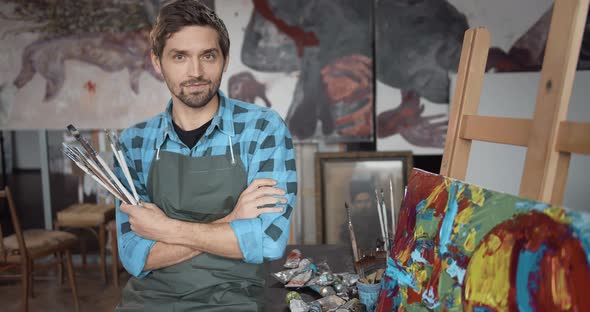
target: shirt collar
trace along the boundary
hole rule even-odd
[[[226,135],[231,137],[235,136],[233,121],[234,102],[226,96],[221,90],[218,90],[219,102],[219,107],[217,113],[213,118],[210,125],[204,135],[204,136],[208,136],[217,128]],[[172,99],[170,99],[160,121],[160,126],[164,131],[160,131],[156,141],[157,149],[163,144],[166,139],[166,136],[170,136],[174,139],[179,140],[174,130],[172,118]]]

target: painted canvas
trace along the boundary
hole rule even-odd
[[[322,141],[336,143],[374,141],[374,115],[372,21],[372,3],[368,1],[348,0],[331,1],[317,0],[217,0],[216,9],[221,18],[226,22],[234,49],[231,53],[231,62],[227,72],[227,93],[232,97],[271,107],[279,112],[286,121],[295,141]]]
[[[441,154],[444,147],[450,98],[449,74],[457,71],[459,62],[464,31],[469,27],[485,26],[491,33],[491,44],[486,71],[491,72],[523,72],[540,71],[552,13],[553,0],[523,0],[519,1],[505,0],[490,1],[482,0],[376,0],[375,20],[376,42],[376,125],[377,147],[378,151],[397,150],[412,150],[414,154]],[[587,23],[578,66],[581,70],[590,68],[590,19]]]
[[[153,69],[149,57],[149,47],[148,34],[158,9],[158,1],[53,1],[39,0],[33,1],[7,0],[0,3],[0,69],[2,73],[0,80],[0,127],[6,129],[61,129],[72,122],[82,128],[114,128],[125,127],[159,113],[165,106],[169,96],[164,82]]]
[[[388,264],[386,277],[382,283],[378,311],[563,311],[584,311],[590,306],[590,297],[586,294],[590,286],[590,215],[571,211],[511,195],[496,192],[456,180],[414,169],[410,178]]]

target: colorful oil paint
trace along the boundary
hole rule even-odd
[[[411,174],[387,268],[378,305],[378,311],[586,311],[590,306],[590,214],[571,211],[507,194],[496,192],[449,178],[415,169]]]

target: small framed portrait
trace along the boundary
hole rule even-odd
[[[362,250],[374,250],[382,237],[378,211],[376,191],[380,199],[382,191],[384,196],[390,235],[392,235],[392,219],[398,220],[401,202],[412,166],[412,154],[409,150],[401,152],[356,152],[316,153],[316,199],[317,243],[330,244],[350,245],[350,239],[345,202],[349,207],[358,248]],[[391,203],[390,180],[392,185],[395,218],[391,214]]]

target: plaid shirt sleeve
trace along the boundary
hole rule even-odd
[[[152,271],[143,271],[149,251],[156,242],[139,236],[135,232],[131,230],[128,215],[120,211],[120,201],[116,199],[117,244],[119,251],[120,260],[127,271],[132,275],[139,278],[145,277]],[[126,146],[133,146],[126,140],[129,136],[124,132],[120,139],[120,145],[132,179],[141,200],[145,201],[149,201],[144,185],[140,180],[135,167],[136,162],[130,156],[131,151]],[[130,189],[126,179],[119,164],[115,160],[115,174],[128,190]]]
[[[287,204],[280,204],[284,209],[282,213],[269,213],[261,214],[258,218],[234,220],[230,224],[238,240],[239,246],[243,254],[245,263],[262,263],[265,259],[272,260],[281,258],[284,252],[289,237],[290,219],[296,201],[297,185],[297,178],[293,145],[291,136],[284,122],[276,112],[268,111],[264,119],[258,120],[257,127],[261,132],[257,141],[257,145],[250,157],[250,162],[248,168],[248,186],[254,179],[265,178],[271,178],[278,182],[276,187],[286,190]]]

